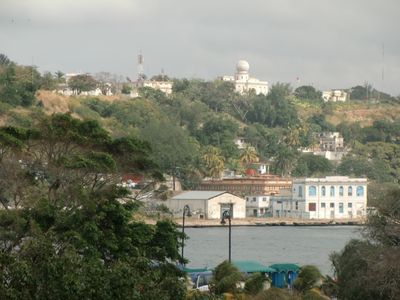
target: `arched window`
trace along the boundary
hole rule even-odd
[[[302,186],[299,186],[298,195],[299,197],[303,197],[303,190]]]
[[[339,189],[339,196],[343,196],[344,195],[344,191],[343,186],[340,186]]]
[[[352,186],[349,186],[348,189],[348,196],[352,196]]]
[[[330,188],[330,196],[335,196],[335,188],[336,187],[332,186]]]
[[[326,196],[326,190],[325,186],[322,186],[321,191],[322,196]]]
[[[316,196],[316,187],[315,186],[311,186],[307,189],[309,189],[309,196]]]
[[[358,186],[356,189],[356,195],[359,196],[363,196],[364,194],[364,187],[362,186]]]

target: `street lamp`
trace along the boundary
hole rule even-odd
[[[183,209],[182,224],[182,239],[181,252],[182,262],[184,258],[184,239],[185,221],[185,216],[191,217],[192,215],[190,209],[191,208],[187,205],[185,205]]]
[[[231,215],[229,210],[225,210],[222,215],[221,222],[222,226],[223,225],[227,224],[225,220],[228,219],[229,231],[229,263],[231,263]]]

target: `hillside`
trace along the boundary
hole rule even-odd
[[[269,163],[271,172],[282,175],[303,176],[322,176],[332,174],[359,176],[366,176],[374,181],[380,182],[397,183],[400,178],[400,161],[398,157],[400,140],[400,105],[393,101],[386,101],[382,103],[352,100],[344,103],[325,103],[320,100],[298,99],[287,84],[275,84],[267,96],[251,94],[238,95],[230,83],[217,81],[211,82],[183,79],[175,81],[175,88],[171,96],[167,97],[159,91],[148,88],[140,89],[140,98],[131,99],[124,95],[112,96],[65,96],[43,89],[37,91],[31,105],[16,105],[0,102],[0,124],[27,127],[33,126],[41,116],[57,113],[68,113],[81,120],[95,120],[115,138],[129,136],[139,138],[149,143],[152,149],[152,157],[164,173],[173,174],[180,178],[185,188],[194,188],[203,177],[218,177],[225,167],[240,173],[254,161],[258,159]],[[339,164],[316,157],[310,158],[297,150],[302,147],[308,147],[315,143],[315,134],[327,131],[339,131],[345,139],[345,144],[352,147],[348,156]],[[243,139],[253,148],[245,150],[239,150],[234,141],[239,137]]]

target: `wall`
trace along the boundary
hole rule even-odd
[[[233,219],[242,218],[246,218],[246,202],[244,199],[228,193],[226,193],[219,196],[213,198],[208,201],[208,214],[207,214],[209,219],[220,219],[222,214],[221,209],[221,204],[233,204]]]
[[[294,182],[293,187],[293,200],[304,201],[305,205],[305,211],[309,212],[310,218],[321,219],[349,219],[365,217],[366,216],[367,194],[367,183],[366,179],[354,179],[343,177],[341,177],[341,180],[335,181],[322,179],[321,181],[307,182]],[[357,195],[357,187],[363,187],[363,195]],[[315,195],[310,195],[310,189],[315,186]],[[352,195],[347,194],[350,186],[352,190]],[[340,194],[340,187],[343,187],[343,195]],[[334,190],[334,195],[331,195],[331,186]],[[325,195],[323,192],[323,187],[325,187]],[[302,194],[299,194],[300,189],[302,189]]]

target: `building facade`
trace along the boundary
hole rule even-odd
[[[331,90],[329,91],[323,91],[322,96],[323,100],[326,102],[330,101],[335,102],[344,102],[348,100],[348,93],[342,90]]]
[[[293,180],[292,195],[291,199],[282,199],[281,204],[282,209],[275,207],[275,213],[280,209],[280,215],[293,216],[298,215],[303,218],[316,219],[349,219],[362,218],[366,216],[367,208],[367,178],[350,178],[346,176],[328,176],[324,178],[302,178]]]
[[[274,175],[264,174],[264,175],[244,177],[238,178],[227,178],[216,180],[205,180],[199,185],[198,189],[206,191],[227,191],[233,194],[237,195],[241,197],[252,195],[262,196],[263,195],[270,195],[279,194],[283,190],[290,190],[292,186],[292,178],[287,178],[281,177]]]
[[[317,134],[313,137],[318,141],[317,144],[310,148],[301,149],[303,153],[312,153],[316,155],[322,156],[329,160],[340,161],[343,157],[343,156],[347,154],[347,151],[344,144],[344,140],[342,136],[341,136],[339,132],[323,132]]]
[[[234,76],[223,76],[220,78],[224,81],[234,82],[235,87],[235,91],[241,94],[247,93],[252,90],[258,95],[259,94],[267,95],[269,91],[268,82],[266,81],[262,81],[258,79],[250,77],[249,72],[249,63],[244,60],[238,60],[236,67],[236,71]]]
[[[260,217],[264,216],[269,212],[270,200],[270,196],[262,195],[257,195],[259,196],[253,195],[255,196],[247,196],[245,197],[246,201],[246,217]]]
[[[194,217],[208,219],[221,219],[222,213],[226,210],[230,210],[232,219],[242,218],[246,218],[246,203],[245,199],[224,191],[186,191],[166,201],[166,205],[175,217],[181,216],[185,205],[189,206]]]

